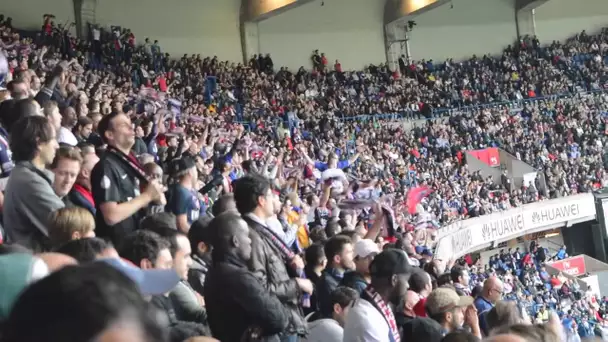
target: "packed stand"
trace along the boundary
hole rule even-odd
[[[174,61],[147,37],[140,46],[129,29],[91,26],[88,41],[71,38],[67,28],[53,25],[53,15],[45,15],[43,29],[29,39],[14,35],[10,18],[1,18],[2,45],[7,54],[6,87],[0,107],[0,147],[2,221],[0,327],[0,341],[86,341],[90,340],[171,341],[370,341],[478,339],[504,334],[555,341],[588,328],[602,325],[606,302],[590,313],[598,299],[562,280],[545,279],[540,253],[501,253],[484,267],[433,259],[431,244],[436,229],[420,229],[419,220],[429,216],[439,222],[480,215],[541,199],[587,191],[604,184],[603,158],[605,94],[528,102],[523,108],[492,108],[452,115],[448,124],[435,121],[409,131],[383,121],[340,120],[346,116],[410,110],[431,116],[431,107],[448,107],[523,98],[560,93],[568,88],[604,82],[605,64],[594,55],[605,55],[606,32],[594,37],[582,35],[564,45],[541,48],[534,42],[507,49],[503,58],[432,67],[403,69],[409,78],[390,73],[384,65],[356,73],[343,72],[338,60],[330,72],[326,55],[313,52],[313,72],[275,70],[270,56],[257,56],[245,67],[195,55]],[[482,179],[463,167],[463,150],[493,145],[501,146],[548,174],[548,190],[541,194],[532,184],[520,189]],[[408,202],[409,189],[433,189],[419,206]],[[530,72],[517,72],[533,56],[547,59]],[[542,307],[562,310],[567,329],[562,329],[559,318],[547,314]],[[521,311],[501,302],[502,297],[516,299]],[[481,74],[503,75],[506,68],[509,77],[483,78]],[[563,298],[571,300],[570,311],[564,311]],[[524,313],[531,313],[539,322],[526,321]],[[558,85],[542,83],[550,74]],[[456,77],[467,84],[451,84]]]

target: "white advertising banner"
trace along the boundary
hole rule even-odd
[[[457,258],[474,251],[494,241],[514,238],[538,230],[554,228],[558,225],[564,225],[570,221],[596,216],[594,196],[590,194],[580,194],[571,196],[529,204],[506,211],[460,221],[446,226],[447,231],[443,232],[443,227],[439,229],[439,238],[435,254],[436,258],[446,260],[453,258]]]
[[[598,296],[602,296],[600,289],[598,277],[597,275],[591,275],[591,276],[580,278],[578,278],[587,284],[587,285],[591,287],[591,292],[596,295]]]

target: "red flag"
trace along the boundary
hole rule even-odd
[[[412,188],[408,191],[406,199],[406,204],[409,214],[415,214],[417,205],[421,202],[421,200],[430,194],[432,190],[426,186],[422,186],[420,187]]]

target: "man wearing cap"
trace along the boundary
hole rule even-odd
[[[380,252],[377,244],[372,239],[361,239],[355,243],[354,250],[354,255],[355,271],[347,272],[342,279],[341,285],[349,287],[356,290],[360,295],[369,284],[371,280],[370,271],[369,272],[370,265],[375,256]]]
[[[185,233],[189,230],[191,223],[197,220],[200,214],[201,206],[198,198],[198,194],[195,189],[198,176],[198,172],[194,160],[188,157],[182,157],[173,161],[170,166],[170,174],[177,182],[169,187],[167,194],[167,202],[166,211],[170,212],[176,215],[176,220],[178,229]]]
[[[395,249],[387,249],[376,256],[370,266],[371,283],[362,293],[360,298],[351,309],[345,323],[343,342],[354,342],[363,341],[368,342],[381,341],[400,342],[399,330],[391,306],[401,305],[408,289],[408,282],[412,269],[404,251]]]
[[[442,328],[442,334],[444,335],[462,328],[465,323],[471,328],[471,332],[476,336],[481,338],[481,334],[477,315],[477,311],[473,305],[474,299],[469,296],[459,296],[453,288],[445,287],[440,287],[431,292],[426,301],[426,309],[428,317],[438,322]]]

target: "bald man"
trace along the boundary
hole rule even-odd
[[[503,290],[503,285],[501,280],[494,276],[492,276],[485,280],[481,294],[475,299],[474,304],[478,312],[479,320],[479,324],[481,329],[484,336],[488,336],[489,332],[488,331],[485,317],[490,310],[494,307],[495,303],[502,298]]]

